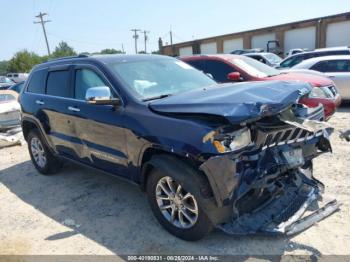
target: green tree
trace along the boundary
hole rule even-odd
[[[8,63],[8,61],[7,61],[3,60],[5,61],[0,61],[0,75],[6,75],[7,71]]]
[[[72,56],[77,55],[77,54],[74,49],[65,42],[63,41],[61,41],[55,49],[51,56],[54,58],[56,58],[68,56]]]
[[[45,60],[43,58],[33,52],[30,52],[24,49],[16,53],[10,61],[8,62],[7,69],[8,72],[29,72],[32,68],[34,66],[37,64],[41,63]]]
[[[101,49],[100,54],[121,54],[124,53],[120,50],[117,50],[113,48],[107,48],[102,50]]]

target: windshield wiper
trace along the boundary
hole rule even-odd
[[[144,101],[144,102],[153,100],[160,99],[171,96],[173,94],[164,94],[156,96],[143,99],[142,101]]]

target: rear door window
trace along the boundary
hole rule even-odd
[[[27,89],[28,92],[33,93],[44,94],[45,92],[45,84],[46,74],[46,70],[40,70],[38,71],[34,71],[30,77]]]
[[[204,61],[200,60],[193,60],[189,61],[184,61],[189,64],[195,68],[201,71],[205,72],[205,65]]]
[[[51,71],[48,73],[47,84],[46,94],[54,96],[63,97],[72,97],[72,93],[70,87],[70,83],[69,79],[70,73],[68,70],[62,70],[58,71]]]
[[[350,72],[350,60],[332,60],[330,61],[323,61],[318,63],[312,67],[311,68],[311,69],[322,72]]]
[[[333,51],[327,51],[325,55],[323,56],[334,55],[349,55],[349,51],[345,50],[337,50]]]

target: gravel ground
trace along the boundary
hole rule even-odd
[[[36,171],[31,163],[26,146],[17,146],[0,150],[0,254],[40,255],[65,254],[107,254],[111,255],[140,254],[189,254],[262,255],[305,254],[309,255],[334,254],[341,255],[350,254],[350,144],[340,140],[337,135],[332,135],[334,153],[322,155],[315,162],[315,176],[325,183],[327,196],[336,198],[343,203],[341,210],[301,234],[291,237],[263,237],[259,236],[233,237],[218,231],[213,232],[201,241],[189,243],[178,239],[164,231],[152,215],[145,196],[137,187],[109,176],[70,164],[65,167],[59,174],[52,176],[42,176]],[[341,109],[330,121],[338,128],[350,129],[350,107]]]

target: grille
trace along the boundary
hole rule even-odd
[[[335,87],[333,86],[328,86],[329,91],[330,90],[334,97],[337,95],[337,92]]]
[[[309,140],[315,137],[322,135],[322,131],[318,131],[317,133],[313,133],[302,129],[300,128],[289,128],[291,129],[286,129],[275,131],[263,132],[265,131],[259,131],[257,135],[257,141],[256,143],[263,149],[265,149],[269,147],[275,147],[273,146],[288,144],[297,143]]]

